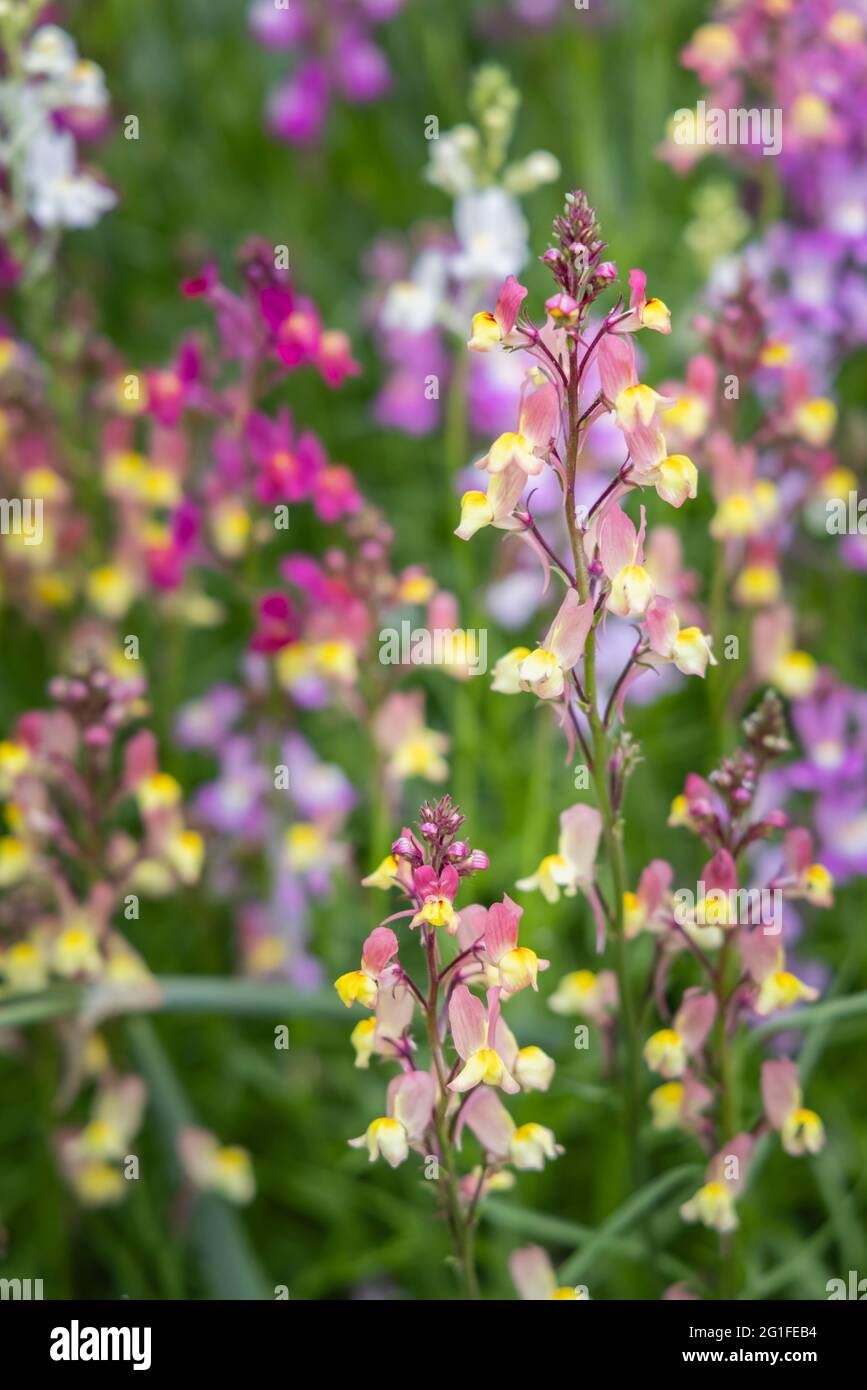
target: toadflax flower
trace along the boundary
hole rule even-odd
[[[509,1259],[510,1274],[521,1299],[527,1301],[576,1301],[587,1298],[586,1291],[581,1287],[559,1286],[553,1266],[547,1254],[541,1247],[533,1245],[513,1251]]]
[[[351,1147],[367,1147],[371,1163],[381,1156],[393,1169],[405,1161],[411,1148],[418,1145],[430,1123],[435,1097],[435,1081],[429,1073],[411,1070],[393,1078],[389,1085],[387,1100],[387,1115],[372,1121],[364,1135],[348,1141]]]
[[[601,950],[604,943],[604,919],[600,902],[595,887],[595,862],[602,829],[601,815],[596,809],[583,803],[578,803],[561,813],[558,852],[545,857],[534,874],[516,881],[516,888],[523,891],[540,890],[548,902],[558,902],[562,890],[566,896],[574,896],[580,889],[585,895],[592,908],[597,925],[597,949]]]
[[[456,1049],[464,1065],[458,1074],[449,1084],[449,1089],[458,1092],[468,1091],[480,1083],[499,1087],[512,1095],[520,1090],[520,1086],[508,1070],[505,1062],[497,1047],[497,1030],[500,1014],[500,991],[496,988],[487,991],[487,1008],[477,996],[472,995],[465,984],[455,987],[449,1006],[449,1022]]]
[[[462,1108],[456,1134],[456,1141],[459,1147],[464,1126],[469,1128],[478,1140],[487,1156],[513,1165],[519,1170],[542,1171],[547,1160],[552,1160],[564,1152],[550,1128],[531,1122],[518,1126],[493,1090],[480,1085],[472,1093]]]
[[[391,960],[398,952],[398,939],[389,927],[379,926],[366,939],[362,952],[360,969],[342,974],[335,983],[335,988],[345,1007],[350,1007],[357,1001],[371,1009],[376,1002],[380,982]]]
[[[733,1231],[739,1225],[734,1201],[741,1193],[746,1183],[748,1168],[754,1145],[753,1139],[749,1134],[741,1133],[734,1136],[711,1160],[707,1169],[705,1184],[679,1209],[684,1221],[700,1223],[723,1234]]]
[[[517,667],[517,678],[519,689],[533,693],[542,699],[557,699],[562,695],[568,675],[580,660],[593,619],[593,605],[591,601],[581,602],[575,589],[569,589],[541,645],[522,659]],[[506,686],[501,673],[499,689],[504,690]]]
[[[662,1029],[652,1035],[645,1044],[644,1056],[649,1069],[667,1078],[678,1078],[686,1072],[689,1058],[700,1051],[709,1033],[717,1011],[717,1001],[714,995],[697,989],[686,990],[683,1003],[675,1016],[671,1027]]]
[[[815,1154],[821,1150],[825,1141],[824,1125],[816,1112],[803,1108],[796,1064],[789,1059],[768,1060],[762,1064],[761,1086],[766,1118],[773,1129],[780,1131],[784,1150],[795,1157],[806,1153]]]

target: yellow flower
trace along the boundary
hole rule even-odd
[[[183,883],[188,885],[198,882],[204,858],[204,842],[202,836],[194,830],[184,830],[170,838],[165,855]]]
[[[807,1153],[816,1154],[823,1148],[825,1140],[825,1130],[821,1119],[814,1111],[799,1107],[791,1112],[783,1123],[781,1133],[783,1147],[787,1153],[797,1156]]]
[[[31,941],[20,941],[9,947],[5,953],[0,956],[0,970],[11,989],[22,992],[34,992],[44,988],[47,981],[47,963],[41,949]]]
[[[0,796],[8,796],[11,791],[17,777],[26,770],[30,762],[30,753],[26,745],[9,740],[1,740],[0,745]]]
[[[374,871],[361,880],[363,886],[373,887],[387,890],[393,885],[397,875],[399,864],[397,857],[390,854],[383,859]]]
[[[321,862],[326,846],[326,838],[321,828],[312,822],[295,822],[286,831],[285,841],[287,861],[290,867],[297,872],[309,871]]]
[[[0,887],[9,887],[21,881],[27,874],[31,866],[32,860],[31,852],[27,845],[20,839],[14,836],[0,837]]]
[[[95,975],[101,971],[102,962],[95,936],[88,928],[81,926],[70,926],[60,933],[54,942],[51,954],[51,961],[54,972],[66,978],[80,974]]]
[[[136,796],[140,809],[144,814],[176,806],[181,801],[182,791],[181,786],[173,776],[164,772],[157,772],[144,778],[136,788]]]
[[[87,596],[93,608],[103,616],[114,619],[122,617],[128,610],[136,594],[136,587],[132,574],[117,565],[108,564],[91,571],[87,579],[86,586]]]
[[[772,682],[778,687],[782,694],[791,699],[802,699],[807,697],[814,689],[818,676],[818,667],[813,657],[805,651],[794,649],[782,654],[775,663],[771,675]]]
[[[643,1055],[650,1070],[667,1077],[678,1077],[686,1070],[687,1060],[686,1044],[679,1033],[672,1029],[662,1029],[653,1034],[645,1044]]]
[[[241,1205],[248,1203],[255,1194],[255,1181],[250,1156],[246,1149],[236,1145],[217,1147],[211,1161],[212,1171],[212,1178],[209,1186],[220,1195],[234,1204]]]
[[[363,1069],[368,1069],[375,1047],[376,1021],[374,1017],[360,1019],[350,1034],[350,1041],[356,1054],[355,1067]]]
[[[737,1228],[738,1222],[731,1193],[723,1182],[713,1181],[706,1184],[686,1203],[680,1209],[683,1219],[690,1222],[698,1222],[721,1233],[726,1233]]]
[[[348,1009],[356,1001],[368,1008],[373,1008],[376,1001],[378,987],[375,979],[362,970],[357,970],[344,973],[333,983],[342,1002]]]
[[[661,1131],[679,1127],[681,1119],[681,1110],[684,1094],[684,1084],[678,1081],[670,1081],[652,1091],[649,1100],[652,1116],[653,1127]]]
[[[807,985],[791,972],[784,970],[779,970],[769,975],[762,981],[754,1010],[761,1015],[766,1015],[776,1011],[788,1008],[803,999],[809,1002],[818,998],[818,991]]]
[[[125,1194],[124,1180],[120,1171],[103,1160],[94,1159],[83,1163],[75,1169],[72,1182],[75,1193],[85,1206],[98,1207],[116,1204],[122,1200]]]

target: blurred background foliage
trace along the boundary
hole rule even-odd
[[[380,368],[362,329],[364,252],[381,233],[450,214],[446,197],[422,181],[425,116],[436,114],[443,130],[465,117],[469,77],[482,59],[503,62],[524,97],[514,152],[548,148],[562,161],[562,180],[525,201],[533,246],[542,251],[565,188],[582,185],[596,204],[613,255],[621,266],[641,265],[672,309],[675,332],[649,345],[651,380],[675,375],[695,343],[688,323],[705,275],[683,235],[704,185],[733,179],[714,159],[683,180],[653,156],[668,114],[696,97],[696,82],[678,65],[678,52],[707,9],[702,0],[593,0],[587,13],[564,1],[560,26],[511,32],[497,0],[414,0],[380,33],[396,78],[391,95],[368,108],[335,107],[321,148],[299,152],[272,140],[263,130],[264,95],[286,65],[249,38],[243,0],[85,0],[66,6],[65,21],[82,50],[106,69],[117,122],[98,160],[121,194],[120,207],[94,230],[67,237],[58,282],[92,298],[96,324],[140,367],[167,361],[180,335],[206,326],[197,306],[181,299],[177,281],[213,256],[227,273],[239,245],[252,234],[289,246],[293,275],[320,303],[329,324],[348,330],[365,372],[334,395],[309,374],[292,375],[274,397],[321,434],[333,459],[347,462],[395,527],[398,563],[426,562],[443,585],[476,584],[488,573],[498,537],[478,536],[468,570],[458,554],[439,434],[415,441],[374,425],[370,410]],[[259,1196],[241,1218],[267,1290],[287,1284],[292,1298],[455,1297],[445,1230],[433,1220],[432,1192],[412,1163],[393,1173],[345,1146],[382,1107],[383,1072],[354,1070],[347,1037],[353,1021],[335,1001],[324,1017],[244,1020],[201,1015],[160,1017],[155,1025],[200,1121],[253,1152]],[[24,1054],[0,1053],[0,1214],[11,1258],[0,1271],[44,1278],[47,1297],[199,1298],[232,1286],[245,1253],[228,1244],[188,1242],[159,1128],[149,1122],[138,1142],[143,1176],[120,1209],[88,1214],[78,1210],[57,1175],[50,1144],[60,1061],[47,1029],[31,1029]],[[816,1162],[793,1162],[771,1144],[743,1207],[742,1286],[751,1297],[822,1298],[826,1279],[866,1265],[863,1181],[867,1118],[862,1072],[864,1018],[808,1032],[809,1103],[824,1116],[831,1142]],[[512,1247],[536,1238],[562,1259],[622,1203],[627,1183],[623,1133],[615,1091],[599,1081],[598,1054],[572,1048],[572,1025],[524,994],[511,1006],[514,1031],[558,1056],[558,1074],[549,1094],[518,1098],[515,1117],[551,1125],[567,1152],[542,1174],[520,1174],[515,1192],[492,1202],[478,1241],[483,1285],[489,1297],[513,1297],[505,1260]],[[576,797],[558,733],[530,702],[492,697],[484,680],[461,687],[436,674],[425,677],[432,723],[455,734],[453,787],[469,817],[468,834],[492,856],[478,895],[491,902],[555,844],[559,811]],[[652,856],[669,857],[688,883],[702,862],[695,844],[664,821],[687,772],[711,767],[705,688],[696,680],[631,716],[644,756],[630,794],[627,848],[631,879]],[[696,1267],[714,1288],[716,1236],[682,1226],[676,1208],[689,1191],[689,1178],[646,1221],[598,1242],[586,1280],[594,1297],[657,1297],[666,1285]],[[130,621],[147,652],[153,699],[165,740],[177,703],[234,674],[248,633],[239,611],[217,633],[170,632],[141,604]],[[129,934],[158,974],[229,974],[236,968],[230,908],[190,889],[185,898],[149,906]],[[849,681],[864,673],[863,579],[830,568],[830,552],[816,541],[799,586],[807,647]],[[830,967],[840,993],[867,987],[865,892],[856,885],[840,894],[836,911],[815,917],[808,953]],[[56,644],[7,616],[0,691],[4,724],[39,702],[60,658]],[[548,908],[536,898],[526,908],[527,943],[553,960],[550,978],[592,962],[592,926],[581,899]],[[350,967],[385,898],[371,904],[350,876],[320,913],[314,943],[330,978]],[[315,746],[361,786],[370,775],[353,729],[326,713],[310,729]],[[703,1160],[693,1141],[649,1132],[650,1175]],[[707,496],[678,517],[689,565],[707,568]],[[164,764],[188,787],[209,775],[210,760],[164,746]],[[385,854],[362,803],[353,821],[361,873]],[[743,1118],[758,1119],[758,1048],[741,1059]],[[106,1029],[115,1050],[141,1065],[142,1039],[117,1022]],[[864,404],[863,363],[847,364],[840,383],[844,401]],[[325,533],[302,521],[292,545],[321,547]],[[533,295],[547,290],[543,268],[533,264],[525,276]],[[517,640],[490,628],[490,659]],[[273,1028],[288,1023],[290,1051],[274,1051]],[[140,140],[123,139],[122,117],[139,116]],[[422,784],[408,790],[406,813],[428,791]]]

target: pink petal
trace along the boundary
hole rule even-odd
[[[634,525],[630,519],[619,506],[611,509],[607,514],[600,527],[599,534],[599,549],[601,562],[606,575],[612,579],[626,566],[631,565],[634,560],[637,535]]]
[[[781,1129],[788,1116],[799,1106],[800,1098],[797,1066],[789,1059],[765,1061],[761,1070],[761,1088],[766,1117],[773,1128],[777,1130]]]
[[[790,830],[784,837],[783,844],[785,863],[790,872],[798,877],[812,864],[813,855],[812,837],[807,829],[801,827]]]
[[[391,1081],[388,1091],[388,1113],[403,1124],[411,1141],[421,1137],[429,1124],[435,1102],[436,1086],[431,1073],[416,1070],[404,1073]]]
[[[709,1181],[723,1181],[732,1196],[736,1196],[746,1184],[749,1164],[754,1146],[754,1139],[747,1133],[741,1132],[728,1141],[712,1159],[708,1167],[707,1174]],[[736,1167],[737,1176],[727,1176],[727,1168],[730,1172],[732,1167]],[[737,1160],[736,1165],[732,1165],[731,1159]]]
[[[447,865],[442,871],[439,878],[439,888],[443,896],[453,900],[457,894],[460,882],[459,876],[455,868],[451,865]]]
[[[560,814],[560,849],[570,866],[576,869],[579,878],[591,882],[602,828],[602,818],[599,810],[584,803],[577,803]]]
[[[541,1301],[548,1300],[557,1287],[556,1276],[550,1260],[545,1251],[540,1246],[529,1246],[513,1252],[509,1259],[510,1274],[521,1299],[527,1301]]]
[[[680,629],[680,625],[674,602],[669,598],[657,595],[647,609],[644,619],[644,626],[651,649],[660,656],[667,658],[671,656],[674,641]]]
[[[519,928],[519,917],[503,903],[494,903],[488,912],[488,923],[485,934],[485,949],[488,956],[495,964],[508,952],[514,949],[517,944]]]
[[[467,950],[484,936],[486,928],[488,913],[487,909],[478,904],[473,904],[461,909],[457,937],[458,944],[462,952]]]
[[[706,891],[717,890],[727,892],[737,889],[737,870],[734,860],[727,849],[721,848],[705,865],[701,872],[700,878],[704,882]]]
[[[567,671],[572,669],[582,657],[587,637],[593,622],[594,610],[592,598],[582,604],[577,590],[569,588],[544,640],[543,646],[554,653],[561,667]]]
[[[380,975],[393,956],[397,953],[399,945],[397,935],[388,926],[379,926],[373,930],[364,943],[361,960],[362,969],[375,977]]]
[[[559,399],[557,388],[550,381],[526,397],[520,413],[519,432],[524,435],[533,447],[541,450],[547,448],[552,438],[556,435],[559,415]]]
[[[646,303],[646,288],[647,278],[646,273],[639,269],[632,269],[629,276],[630,294],[630,308],[639,309]]]
[[[486,1045],[487,1029],[487,1019],[484,1005],[478,997],[471,994],[466,985],[459,984],[452,993],[449,1005],[449,1021],[454,1043],[459,1056],[465,1061],[474,1053]]]
[[[782,957],[782,950],[776,938],[765,934],[763,928],[751,932],[743,931],[739,934],[738,942],[741,959],[745,969],[755,982],[761,984],[770,974],[779,969]]]
[[[630,386],[638,383],[633,345],[630,338],[616,334],[608,333],[602,339],[597,350],[596,358],[602,390],[607,400],[613,404],[620,392]]]
[[[673,878],[673,868],[667,861],[655,859],[642,871],[638,886],[638,895],[649,914],[655,912],[669,892]]]
[[[717,1000],[712,993],[702,991],[696,988],[685,991],[683,1002],[674,1019],[674,1028],[683,1038],[689,1053],[693,1054],[701,1048],[710,1030],[717,1012]]]
[[[502,286],[495,305],[494,316],[504,336],[508,336],[514,327],[517,319],[521,304],[528,293],[527,289],[519,283],[514,275],[509,275]]]
[[[598,894],[591,883],[584,890],[594,916],[596,927],[596,953],[601,955],[605,948],[606,938],[606,920]]]
[[[474,1090],[462,1107],[455,1131],[455,1141],[459,1147],[464,1125],[468,1127],[485,1150],[494,1157],[503,1158],[508,1157],[510,1140],[516,1124],[493,1088],[482,1085]]]

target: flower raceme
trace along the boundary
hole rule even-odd
[[[368,886],[397,890],[408,904],[371,933],[363,944],[360,968],[338,978],[335,988],[347,1008],[359,1003],[373,1015],[357,1023],[351,1036],[358,1066],[365,1069],[376,1054],[399,1068],[388,1086],[385,1109],[351,1145],[366,1149],[372,1162],[380,1158],[396,1168],[416,1152],[436,1161],[439,1199],[462,1264],[470,1260],[479,1199],[489,1190],[504,1186],[509,1170],[538,1169],[562,1151],[549,1127],[533,1120],[517,1126],[496,1095],[548,1090],[555,1063],[540,1047],[520,1045],[502,1016],[503,1005],[520,991],[537,988],[537,976],[549,964],[518,939],[522,909],[508,897],[487,908],[476,902],[457,910],[454,902],[463,883],[487,866],[487,856],[461,837],[463,817],[448,796],[422,806],[415,828],[405,828],[387,857],[366,879]],[[481,1149],[481,1164],[457,1182],[456,1167],[465,1131],[471,1133]],[[420,1064],[413,1024],[422,1021],[430,1053],[427,1065]],[[422,955],[428,975],[424,988],[414,980],[408,960],[410,953]],[[416,930],[400,941],[389,923],[400,919]]]

